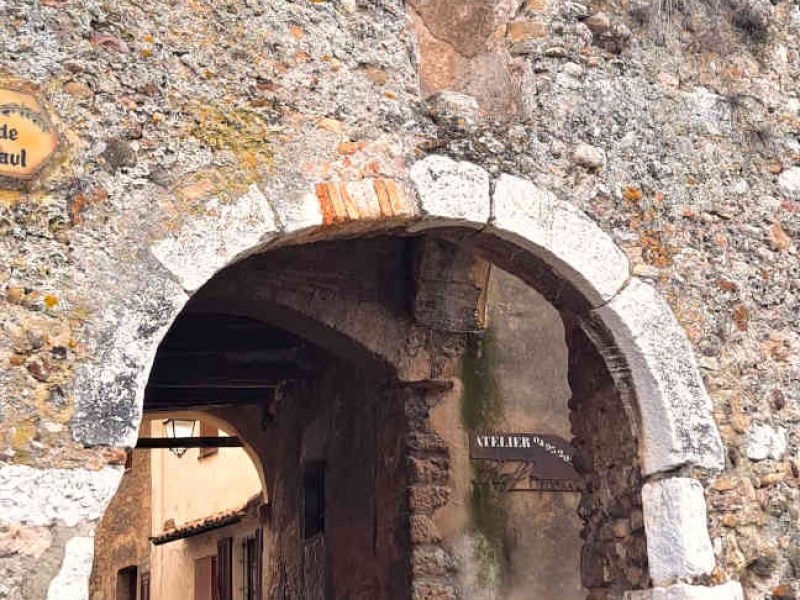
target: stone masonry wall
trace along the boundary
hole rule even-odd
[[[641,495],[643,480],[636,459],[638,449],[629,410],[625,408],[600,356],[586,336],[574,324],[567,321],[567,338],[569,350],[569,379],[572,396],[570,401],[573,443],[578,453],[576,465],[585,478],[585,488],[579,509],[583,525],[582,537],[584,541],[581,557],[581,577],[589,600],[603,600],[622,597],[624,591],[649,587],[650,582],[647,569],[647,553]]]

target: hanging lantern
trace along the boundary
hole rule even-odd
[[[165,419],[163,423],[166,435],[166,437],[174,439],[194,437],[194,432],[196,424],[196,420],[184,419]],[[188,448],[182,447],[169,448],[176,456],[181,457],[185,454]]]

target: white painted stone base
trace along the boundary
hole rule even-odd
[[[72,527],[81,522],[99,520],[117,489],[123,473],[122,467],[106,467],[98,471],[79,469],[38,469],[21,465],[0,466],[0,526],[9,525],[45,526],[60,524]]]
[[[702,586],[694,586],[686,584],[679,584],[667,587],[633,592],[626,592],[624,600],[744,600],[743,592],[741,586],[738,582],[731,581],[722,585],[710,587]]]
[[[89,593],[89,581],[93,565],[94,549],[94,537],[75,537],[66,542],[64,557],[59,573],[51,582],[48,589],[47,600],[87,600]]]

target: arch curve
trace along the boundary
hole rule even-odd
[[[670,501],[691,514],[705,514],[704,498],[693,480],[679,475],[690,467],[714,472],[724,466],[723,446],[712,415],[711,404],[687,337],[667,304],[650,284],[631,275],[626,255],[587,215],[527,180],[504,174],[494,179],[478,165],[440,156],[429,156],[412,165],[408,183],[381,179],[319,184],[312,190],[299,191],[290,198],[268,199],[254,184],[245,195],[213,215],[196,219],[175,234],[150,246],[154,260],[152,280],[143,285],[143,297],[109,309],[108,334],[100,353],[78,374],[73,437],[88,445],[130,446],[135,436],[148,374],[159,340],[186,303],[215,273],[252,255],[279,247],[319,240],[347,238],[395,230],[412,234],[430,230],[469,230],[459,241],[540,290],[556,307],[574,314],[601,352],[621,391],[626,391],[637,417],[641,442],[639,454],[643,474],[651,479],[643,495],[650,555],[650,568],[655,585],[666,584],[709,572],[708,556],[714,557],[707,534],[700,538],[701,552],[681,536],[696,535],[696,531],[680,534],[672,547],[681,560],[662,556],[664,540],[676,534],[668,516],[660,512]]]

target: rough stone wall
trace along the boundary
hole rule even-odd
[[[136,566],[140,575],[150,570],[150,545],[149,538],[152,533],[151,510],[152,500],[151,459],[150,452],[145,450],[133,451],[131,468],[125,472],[117,492],[108,507],[95,532],[95,554],[89,590],[89,597],[94,600],[103,600],[116,597],[117,571],[130,566]],[[139,432],[149,436],[150,423],[146,421]]]
[[[578,453],[576,465],[585,478],[585,490],[582,495],[579,511],[583,524],[582,536],[584,543],[581,554],[581,578],[590,600],[603,600],[622,597],[623,591],[648,588],[650,581],[647,569],[647,553],[641,495],[643,480],[636,458],[638,446],[630,411],[625,406],[597,350],[574,323],[567,324],[567,336],[569,351],[569,379],[572,395],[569,402],[573,437],[572,442]]]
[[[743,580],[751,597],[797,594],[798,405],[797,238],[800,225],[798,146],[798,5],[794,2],[577,2],[542,0],[465,3],[461,14],[448,13],[447,2],[409,2],[420,43],[414,51],[400,2],[381,1],[158,4],[112,0],[105,2],[19,0],[3,3],[1,64],[3,84],[35,90],[52,114],[62,142],[57,157],[40,179],[25,186],[4,182],[0,202],[1,301],[0,437],[3,466],[83,469],[76,479],[104,478],[103,464],[120,458],[116,452],[84,448],[84,442],[124,444],[139,415],[131,408],[140,376],[125,367],[148,352],[132,340],[156,340],[187,295],[150,255],[149,246],[183,225],[215,218],[250,184],[290,214],[298,192],[317,181],[357,178],[365,174],[401,176],[414,147],[470,158],[492,170],[522,174],[588,214],[628,252],[637,275],[650,279],[670,302],[699,355],[729,458],[722,480],[706,482],[718,577]],[[448,88],[471,92],[479,101],[417,107],[416,58],[426,91]],[[76,373],[95,365],[109,365],[95,387],[74,388]],[[9,581],[19,581],[34,559],[15,551]],[[103,403],[74,414],[76,398],[96,398],[103,380]],[[130,356],[111,348],[114,333],[131,334]],[[80,559],[91,518],[74,531]],[[447,63],[436,80],[425,75],[439,56]],[[49,481],[62,482],[61,471],[44,471]]]

